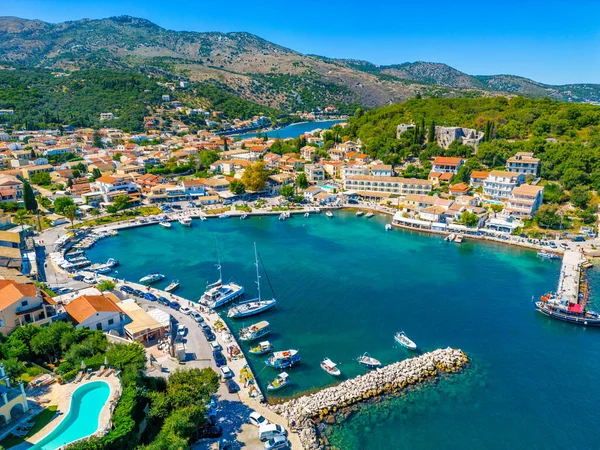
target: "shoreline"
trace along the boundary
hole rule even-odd
[[[233,133],[226,136],[235,137],[246,136],[252,134],[256,135],[258,130],[261,130],[261,133],[267,133],[276,132],[288,127],[296,125],[300,125],[310,123],[319,123],[333,121],[339,121],[338,123],[344,122],[344,119],[325,119],[321,120],[312,120],[314,121],[306,120],[292,123],[278,129],[270,127],[268,129],[262,128],[258,128],[245,132],[237,133]]]

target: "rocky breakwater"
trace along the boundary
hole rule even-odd
[[[468,359],[465,353],[457,349],[446,348],[437,350],[383,367],[310,395],[294,399],[284,403],[269,406],[269,408],[284,418],[293,431],[297,433],[305,449],[315,449],[324,448],[324,442],[319,436],[315,423],[327,416],[356,403],[382,395],[399,392],[407,386],[416,384],[439,374],[458,372],[467,363]]]

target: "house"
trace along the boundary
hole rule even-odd
[[[158,339],[164,337],[166,330],[166,326],[140,307],[133,299],[128,299],[117,303],[117,306],[125,313],[129,320],[124,326],[123,330],[126,337],[131,340],[145,344],[156,344]]]
[[[343,166],[341,170],[341,175],[342,181],[352,176],[361,175],[370,175],[370,170],[367,165],[359,164],[348,164]]]
[[[197,197],[206,195],[206,187],[202,180],[195,180],[183,180],[179,182],[183,189],[186,196],[191,197]]]
[[[118,175],[124,176],[125,175],[142,175],[146,173],[146,171],[145,167],[136,165],[126,165],[119,167],[115,170],[115,174]]]
[[[309,146],[305,146],[300,149],[300,156],[304,159],[308,161],[312,161],[317,149],[315,147]]]
[[[10,280],[0,280],[0,331],[5,335],[9,334],[18,326],[29,324],[36,325],[44,325],[52,322],[57,317],[57,311],[55,307],[55,302],[50,298],[45,296],[34,284],[22,283]]]
[[[370,173],[372,176],[379,177],[392,177],[393,175],[393,169],[392,165],[380,164],[374,164],[369,167],[370,169]]]
[[[531,218],[542,204],[544,187],[524,184],[514,188],[511,193],[505,208],[504,213],[517,218]]]
[[[325,181],[325,172],[323,166],[320,164],[308,164],[304,166],[304,171],[306,175],[307,179],[310,183],[317,183]]]
[[[341,172],[346,164],[341,161],[322,161],[321,163],[325,171],[332,179],[336,179],[340,178]]]
[[[449,188],[449,192],[451,195],[458,196],[462,196],[468,194],[468,193],[470,189],[469,185],[466,184],[461,182],[454,185]]]
[[[111,294],[103,294],[99,295],[83,295],[73,300],[64,307],[69,319],[73,321],[76,328],[87,328],[93,330],[107,331],[114,330],[121,330],[127,321],[127,317],[123,311],[118,307],[116,302],[108,296],[115,297]]]
[[[452,172],[444,172],[443,174],[442,172],[438,179],[439,183],[449,183],[454,175]]]
[[[115,117],[113,113],[101,113],[100,116],[100,121],[109,121],[114,119]]]
[[[267,189],[270,195],[278,195],[282,186],[292,183],[295,179],[294,175],[290,174],[283,173],[279,174],[270,175],[266,182]]]
[[[439,197],[420,194],[407,194],[403,205],[408,209],[414,210],[418,210],[430,207],[435,205],[438,198]]]
[[[269,169],[274,169],[278,167],[279,167],[279,163],[281,158],[281,156],[274,153],[268,153],[263,156],[263,164],[264,162],[266,168]]]
[[[428,180],[432,182],[434,186],[436,186],[440,184],[440,176],[444,173],[440,172],[437,172],[431,171],[428,176]]]
[[[485,180],[489,176],[489,172],[487,171],[474,171],[471,173],[470,180],[470,185],[475,188],[480,187],[482,187]]]
[[[201,185],[208,191],[212,191],[219,192],[228,190],[229,185],[229,181],[223,176],[214,176],[216,177],[205,179],[201,179]]]
[[[415,125],[413,124],[399,124],[397,127],[397,129],[396,133],[397,139],[400,139],[400,137],[404,132],[415,129]]]
[[[23,194],[23,183],[14,176],[6,175],[2,175],[0,172],[0,202],[18,202],[22,200]]]
[[[446,208],[440,206],[432,205],[434,206],[429,206],[422,209],[418,211],[418,215],[419,219],[428,221],[433,222],[442,222],[442,216],[446,213]]]
[[[465,160],[463,158],[453,157],[447,157],[437,156],[432,163],[432,172],[438,172],[445,173],[450,172],[455,175]]]
[[[305,189],[303,194],[304,198],[311,202],[315,201],[315,196],[320,193],[325,191],[319,187],[317,186],[310,186],[306,189]]]
[[[279,164],[279,168],[284,172],[290,173],[302,170],[304,165],[304,161],[297,158],[295,154],[291,153],[290,154],[286,154],[281,157]]]
[[[506,163],[506,170],[510,172],[516,172],[521,173],[525,175],[533,175],[534,177],[538,176],[540,168],[540,161],[538,158],[534,158],[534,153],[530,152],[518,152],[516,155],[508,159]]]
[[[483,193],[487,198],[499,200],[503,200],[508,199],[513,189],[524,182],[524,175],[516,172],[510,172],[494,170],[489,173],[483,184]]]
[[[54,169],[55,168],[51,165],[47,164],[43,165],[34,165],[26,166],[21,168],[23,177],[27,180],[30,180],[32,175],[33,175],[40,172],[45,172],[49,173],[53,171]]]
[[[313,200],[311,201],[317,202],[320,204],[327,204],[334,203],[337,199],[337,198],[334,194],[324,191],[320,192],[317,192],[319,193],[313,195]]]
[[[414,179],[395,177],[354,176],[344,180],[344,189],[357,191],[360,196],[371,198],[380,198],[389,197],[393,195],[405,196],[409,194],[428,194],[432,189],[432,185],[431,181],[419,179]]]

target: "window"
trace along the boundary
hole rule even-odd
[[[112,318],[108,320],[108,325],[113,325],[114,323],[114,318],[113,320]]]
[[[22,305],[23,307],[28,305],[28,301],[27,300],[23,300],[21,303],[21,307]]]
[[[101,331],[102,329],[102,325],[101,323],[97,323],[96,328],[96,329]]]

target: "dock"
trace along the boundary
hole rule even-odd
[[[586,261],[586,258],[581,251],[567,250],[564,254],[562,264],[556,295],[558,299],[568,302],[570,304],[577,304],[580,302],[581,276],[582,267]]]

